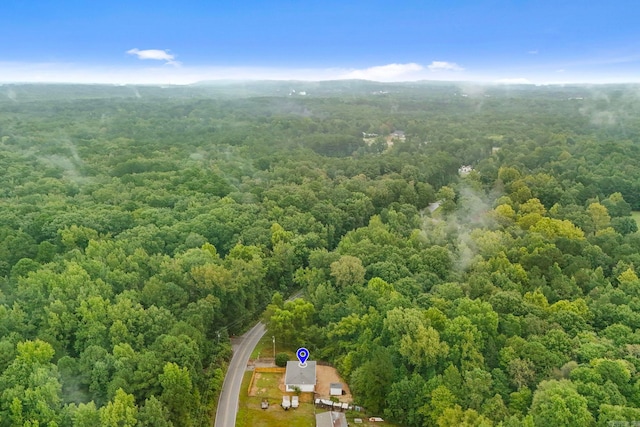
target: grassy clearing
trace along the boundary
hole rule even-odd
[[[311,398],[306,398],[307,392],[300,397],[300,404],[299,408],[286,411],[281,408],[282,394],[278,387],[282,374],[274,373],[261,373],[254,381],[255,396],[248,396],[248,389],[253,373],[249,371],[244,375],[239,403],[239,408],[236,427],[314,427],[316,410]],[[394,425],[387,422],[382,423],[368,422],[368,415],[363,413],[351,412],[347,414],[347,419],[350,424],[366,427],[393,427]],[[260,405],[263,399],[269,400],[269,409],[262,410]],[[363,419],[363,424],[354,424],[354,417]]]
[[[369,415],[362,413],[352,411],[348,411],[345,415],[346,415],[347,421],[350,426],[363,427],[397,427],[397,426],[386,421],[384,422],[368,422]],[[357,424],[353,421],[358,418],[363,422]],[[320,409],[318,413],[326,411],[321,409]]]
[[[257,373],[254,382],[253,388],[255,392],[254,396],[262,399],[267,398],[271,400],[280,401],[282,394],[278,387],[283,374],[281,373]]]
[[[254,349],[251,355],[251,359],[257,359],[259,354],[259,358],[273,358],[273,347],[272,338],[269,334],[265,334],[258,343]]]
[[[345,415],[350,426],[373,427],[395,427],[395,425],[388,422],[368,422],[368,416],[361,413],[352,413],[350,412]],[[354,419],[359,417],[363,422],[360,424],[355,424]]]
[[[280,427],[284,426],[297,427],[315,427],[314,405],[310,403],[305,403],[301,402],[299,408],[295,409],[283,410],[280,406],[282,395],[278,388],[279,380],[282,374],[265,373],[261,373],[259,378],[256,379],[256,386],[258,390],[255,396],[249,396],[247,392],[251,378],[253,372],[246,372],[243,381],[240,398],[238,416],[236,424],[237,427]],[[261,409],[261,401],[266,398],[269,402],[269,408],[265,410]]]
[[[252,377],[252,372],[246,371],[243,377],[239,399],[237,418],[236,422],[236,426],[248,426],[252,425],[247,421],[248,413],[248,407],[247,403],[248,397],[247,391]]]
[[[265,334],[267,335],[263,336],[254,349],[251,355],[251,359],[256,360],[258,357],[263,358],[273,358],[273,343],[271,335]],[[297,348],[291,348],[290,346],[284,347],[283,344],[276,341],[276,354],[283,352],[289,354],[291,360],[296,360],[296,352]]]
[[[249,398],[255,400],[255,403],[249,402],[249,406],[247,410],[247,419],[248,423],[244,424],[237,423],[236,426],[269,427],[280,427],[284,426],[293,427],[315,427],[315,418],[313,405],[309,403],[300,403],[299,408],[286,411],[281,408],[279,404],[281,402],[270,401],[270,405],[268,409],[264,410],[260,408],[261,398]]]

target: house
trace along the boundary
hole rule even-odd
[[[396,139],[401,141],[405,141],[406,137],[404,131],[397,131],[397,130],[390,134],[390,138],[392,139]]]
[[[458,172],[460,176],[464,176],[468,175],[473,171],[473,167],[470,165],[462,165],[458,170]]]
[[[345,414],[341,412],[334,412],[330,411],[326,412],[320,413],[316,415],[316,427],[347,427],[347,422]]]
[[[342,394],[342,384],[340,383],[330,383],[330,395],[333,396],[341,396]]]
[[[316,361],[307,361],[303,366],[297,361],[288,361],[286,367],[285,380],[286,392],[295,392],[297,387],[301,392],[314,392],[316,383]]]
[[[378,136],[378,134],[374,133],[372,133],[362,132],[363,142],[369,145],[370,146],[373,144]]]

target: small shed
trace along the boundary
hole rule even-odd
[[[333,396],[341,396],[343,388],[341,383],[330,383],[330,395]]]
[[[286,392],[295,392],[297,387],[303,392],[314,392],[316,383],[316,361],[308,361],[303,365],[296,361],[288,361],[286,367],[285,380]]]

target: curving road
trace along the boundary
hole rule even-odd
[[[251,354],[260,340],[266,334],[266,327],[261,321],[246,333],[237,339],[232,348],[233,354],[228,370],[223,383],[223,387],[219,398],[214,427],[235,427],[242,381]],[[291,301],[301,296],[303,291],[298,291],[285,301]]]
[[[251,354],[253,350],[259,341],[266,332],[265,326],[261,321],[237,340],[233,347],[233,355],[226,375],[224,381],[218,404],[214,427],[235,427],[242,380]]]

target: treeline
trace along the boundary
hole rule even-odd
[[[0,403],[0,426],[206,425],[230,355],[228,336],[245,330],[267,306],[273,332],[294,345],[298,339],[340,367],[362,405],[406,425],[436,425],[545,423],[546,398],[562,397],[584,423],[635,416],[637,404],[635,271],[638,249],[637,229],[629,214],[640,203],[635,197],[637,107],[618,87],[603,89],[610,97],[589,99],[585,88],[486,88],[479,92],[451,85],[369,85],[361,83],[316,86],[327,95],[208,98],[206,90],[181,89],[137,88],[15,87],[0,104]],[[285,303],[275,293],[288,294],[302,286],[308,300]],[[404,130],[408,138],[387,144],[386,137],[395,130]],[[476,170],[460,181],[457,168],[470,163]],[[362,139],[362,132],[380,135],[371,145]],[[438,200],[442,205],[432,218],[427,207]]]
[[[606,425],[610,421],[634,421],[640,414],[640,384],[638,354],[640,316],[638,312],[640,281],[635,273],[640,245],[635,223],[620,232],[612,227],[631,217],[609,215],[608,210],[628,214],[628,205],[618,192],[601,203],[594,201],[578,212],[555,205],[548,211],[536,197],[519,204],[506,195],[494,202],[495,208],[484,209],[467,189],[479,183],[464,179],[459,188],[458,209],[440,219],[426,220],[399,212],[397,206],[373,217],[368,226],[347,233],[335,251],[313,251],[307,268],[297,271],[295,280],[307,291],[308,303],[280,303],[277,298],[267,311],[271,330],[296,345],[304,343],[319,357],[332,360],[349,381],[357,402],[406,426],[521,425]],[[577,216],[584,218],[585,231],[568,219]],[[478,211],[467,212],[465,206],[481,206]],[[289,321],[295,325],[295,335],[290,335]]]
[[[400,171],[403,166],[399,159],[388,165],[381,159],[356,160],[337,143],[339,136],[324,136],[336,118],[316,120],[318,131],[302,142],[303,130],[288,128],[299,120],[297,110],[269,117],[274,104],[290,105],[289,100],[169,100],[165,102],[115,99],[16,101],[2,105],[0,161],[3,169],[0,237],[0,425],[94,426],[99,425],[208,425],[213,403],[222,383],[225,364],[230,355],[229,335],[239,333],[259,316],[275,291],[291,293],[294,272],[305,265],[312,249],[333,249],[347,231],[364,225],[388,203],[406,198],[421,208],[436,199],[430,183],[410,181],[399,175],[387,180],[377,172],[384,166]],[[317,154],[316,139],[333,151],[327,157]],[[355,138],[336,128],[334,134]]]

